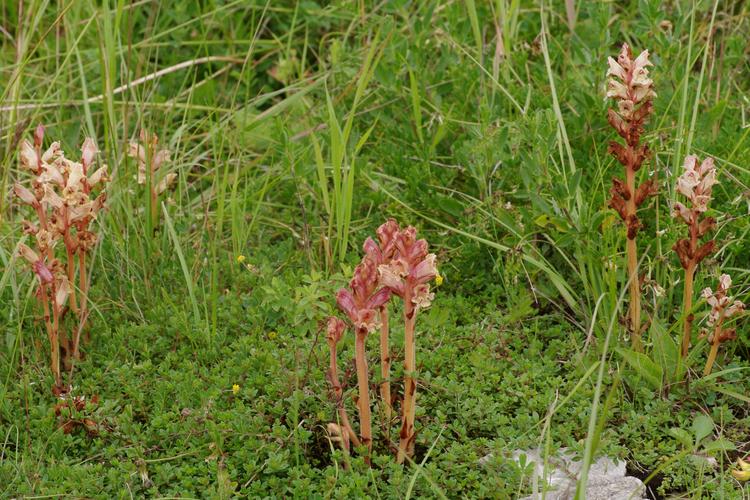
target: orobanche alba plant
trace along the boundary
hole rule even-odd
[[[640,143],[644,124],[653,110],[652,100],[656,95],[653,90],[653,83],[649,76],[647,66],[651,66],[648,51],[644,51],[633,60],[631,48],[624,43],[616,60],[610,57],[609,61],[607,97],[615,100],[618,109],[608,109],[608,121],[625,143],[610,141],[609,151],[625,169],[625,181],[615,177],[612,181],[610,207],[615,209],[625,224],[627,241],[626,245],[628,277],[630,295],[629,312],[629,324],[634,350],[641,350],[641,315],[640,284],[636,237],[642,225],[637,215],[637,210],[648,197],[656,193],[656,185],[652,179],[636,186],[636,174],[650,154],[648,145]]]
[[[388,437],[393,404],[390,382],[390,363],[388,303],[392,297],[401,298],[404,328],[404,381],[401,408],[401,427],[396,457],[399,463],[413,456],[414,451],[417,386],[416,371],[416,321],[419,310],[429,307],[434,296],[428,283],[437,277],[436,256],[429,253],[426,240],[417,238],[416,229],[410,226],[402,230],[392,218],[377,229],[378,242],[368,237],[363,247],[365,255],[356,269],[348,287],[338,291],[336,298],[338,306],[346,315],[355,333],[355,361],[358,385],[357,406],[360,418],[360,435],[353,430],[344,407],[343,390],[339,379],[337,365],[337,346],[344,334],[347,325],[341,320],[332,316],[328,322],[328,343],[330,350],[330,363],[328,375],[336,405],[339,423],[329,424],[329,433],[348,451],[350,442],[364,446],[369,457],[372,447],[372,427],[369,374],[366,346],[368,334],[380,330],[381,395],[385,433]]]
[[[66,366],[80,355],[80,339],[88,318],[88,294],[90,283],[90,262],[87,258],[97,242],[97,236],[91,225],[104,205],[105,193],[101,189],[98,195],[93,192],[106,181],[107,166],[94,169],[97,149],[92,139],[86,139],[82,145],[80,162],[67,159],[58,142],[54,142],[43,152],[44,127],[40,126],[35,131],[33,144],[26,140],[20,143],[20,162],[23,168],[31,174],[27,187],[21,182],[15,183],[14,192],[18,198],[33,209],[33,220],[23,221],[24,231],[30,238],[31,244],[18,243],[19,253],[29,264],[38,281],[37,297],[41,303],[50,347],[50,360],[57,394],[65,390],[62,380],[61,363]],[[67,311],[73,312],[73,320],[65,321]]]
[[[685,273],[683,300],[683,333],[681,345],[681,357],[686,359],[690,345],[693,317],[692,311],[693,289],[694,278],[697,265],[714,251],[715,243],[713,239],[701,244],[700,239],[716,227],[716,223],[713,217],[705,216],[711,198],[712,186],[718,183],[716,176],[716,169],[712,158],[708,158],[699,164],[697,157],[690,155],[685,160],[684,171],[677,181],[677,192],[687,198],[688,206],[678,202],[673,203],[673,216],[687,225],[688,229],[688,238],[680,239],[673,247],[678,256]]]
[[[735,328],[725,328],[725,322],[734,316],[744,311],[745,306],[741,301],[732,299],[728,294],[732,282],[730,275],[724,274],[719,279],[719,284],[715,292],[706,287],[702,292],[703,297],[711,308],[707,321],[708,327],[703,333],[711,346],[703,373],[704,377],[710,374],[718,353],[719,346],[723,343],[737,338]]]

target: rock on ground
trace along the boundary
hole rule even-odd
[[[585,497],[588,500],[642,500],[645,492],[645,486],[640,479],[626,475],[626,466],[625,462],[603,457],[595,461],[589,469],[588,480]],[[574,455],[565,449],[561,449],[558,455],[549,457],[548,472],[546,476],[547,490],[544,496],[545,500],[570,500],[574,498],[578,479],[581,467],[581,461],[575,459]],[[532,486],[535,493],[522,500],[541,500],[544,481],[544,458],[538,450],[516,450],[513,454],[513,458],[517,463],[533,464],[532,473]],[[480,464],[484,465],[493,457],[489,455],[480,459]]]

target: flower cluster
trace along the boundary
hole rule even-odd
[[[628,177],[638,171],[649,155],[648,145],[640,143],[644,123],[653,110],[652,100],[656,95],[653,90],[653,83],[649,76],[646,67],[651,65],[648,51],[644,51],[633,61],[630,47],[624,43],[617,60],[608,57],[609,69],[606,75],[611,77],[608,83],[607,97],[615,99],[618,107],[616,112],[613,108],[608,110],[608,120],[611,125],[625,141],[625,145],[612,141],[609,145],[609,150],[628,171]],[[656,186],[652,180],[647,181],[635,188],[634,183],[624,182],[617,178],[613,178],[610,206],[615,209],[626,224],[628,239],[634,239],[641,225],[635,211],[647,198],[656,193]]]
[[[677,181],[677,191],[688,199],[690,207],[678,202],[673,203],[672,215],[686,224],[689,228],[690,238],[680,240],[675,244],[674,249],[678,255],[683,268],[688,269],[691,265],[695,266],[713,252],[716,243],[712,240],[698,247],[698,240],[715,227],[715,219],[711,217],[701,217],[707,210],[711,197],[712,187],[718,183],[713,159],[709,157],[699,164],[696,156],[690,155],[685,158],[684,171]]]
[[[719,344],[736,338],[736,332],[734,328],[724,328],[723,324],[728,319],[744,311],[745,306],[740,300],[734,300],[728,294],[732,281],[730,276],[723,273],[719,279],[719,284],[715,292],[706,287],[701,293],[711,307],[708,318],[708,326],[711,332],[704,331],[702,336],[706,336],[711,346],[704,372],[704,376],[709,375],[718,352]]]
[[[722,322],[743,311],[745,306],[741,301],[735,300],[727,295],[732,283],[731,277],[727,274],[722,274],[719,280],[719,284],[716,291],[712,291],[710,287],[703,289],[701,295],[711,307],[711,310],[708,317],[708,326],[711,327],[721,326]],[[722,330],[722,336],[718,340],[720,342],[733,339],[735,333],[733,329]],[[714,341],[710,337],[708,341]]]
[[[162,174],[163,167],[170,161],[170,151],[166,149],[159,149],[159,136],[141,129],[140,136],[141,143],[130,141],[128,155],[136,159],[138,168],[137,183],[148,186],[147,219],[147,231],[152,233],[159,223],[159,216],[158,197],[172,185],[177,178],[177,174],[173,172]]]
[[[636,145],[643,130],[642,126],[645,120],[652,111],[652,99],[657,96],[653,89],[653,82],[649,77],[647,66],[653,66],[649,59],[649,52],[645,49],[636,59],[632,59],[632,52],[628,44],[623,44],[621,51],[616,60],[612,57],[608,58],[609,68],[607,74],[609,78],[606,97],[617,100],[618,111],[610,109],[608,113],[609,122],[626,141],[630,145]],[[640,152],[642,161],[647,151],[645,147]]]
[[[28,262],[39,281],[38,296],[43,305],[48,336],[51,343],[52,368],[57,389],[61,387],[60,363],[59,356],[61,350],[66,364],[70,356],[78,358],[80,334],[87,319],[88,274],[86,268],[86,256],[96,244],[97,237],[91,226],[104,205],[106,196],[103,191],[94,197],[94,188],[107,181],[107,166],[93,170],[97,149],[92,139],[86,139],[82,145],[80,162],[67,159],[58,142],[53,143],[43,152],[44,128],[40,125],[35,131],[33,144],[26,140],[20,142],[20,164],[31,173],[29,188],[18,182],[14,186],[14,192],[21,201],[33,208],[37,221],[23,220],[24,232],[32,237],[34,249],[24,244],[18,245],[20,255]],[[67,301],[80,322],[74,334],[69,337],[64,332],[60,336],[60,324]],[[66,256],[61,261],[62,252],[57,252],[61,242]],[[80,292],[79,301],[75,290]]]
[[[381,366],[381,396],[383,400],[386,420],[390,419],[391,403],[389,375],[390,363],[388,315],[387,305],[392,295],[402,299],[405,328],[404,371],[404,398],[402,406],[402,420],[401,441],[399,445],[399,463],[413,454],[416,384],[413,374],[416,370],[415,347],[415,320],[418,310],[429,307],[434,297],[427,282],[437,278],[436,255],[428,253],[428,243],[423,239],[417,239],[416,229],[412,227],[401,229],[395,220],[391,219],[377,229],[378,242],[368,237],[363,246],[364,256],[360,264],[356,267],[348,289],[340,289],[336,295],[337,304],[350,320],[356,332],[355,345],[355,359],[359,389],[358,405],[359,409],[361,442],[370,450],[372,435],[370,418],[368,373],[365,351],[365,340],[368,334],[380,328]],[[335,426],[343,446],[348,447],[349,439],[356,444],[358,439],[348,423],[342,401],[342,389],[337,376],[336,348],[345,330],[345,322],[333,317],[328,320],[327,337],[331,355],[328,373],[336,400],[341,424]]]
[[[159,140],[158,136],[145,130],[141,130],[140,135],[140,143],[134,141],[130,141],[128,155],[136,159],[138,167],[137,182],[142,185],[146,184],[148,178],[146,174],[150,173],[152,191],[157,195],[161,194],[169,188],[177,178],[177,174],[173,172],[168,173],[160,178],[162,167],[171,161],[171,152],[167,149],[159,149]],[[146,167],[150,164],[150,168]]]
[[[358,332],[370,333],[378,329],[378,309],[388,302],[392,293],[388,288],[380,287],[376,263],[366,256],[355,269],[353,277],[349,284],[349,289],[343,289],[339,290],[336,297],[338,305],[346,314]]]

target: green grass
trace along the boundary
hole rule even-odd
[[[748,453],[750,340],[743,318],[738,323],[738,339],[720,353],[716,378],[654,389],[627,361],[620,294],[625,282],[623,229],[606,205],[611,176],[622,172],[605,148],[614,135],[606,122],[605,63],[623,41],[653,54],[657,109],[645,136],[655,155],[638,175],[658,177],[661,191],[641,213],[646,226],[639,239],[644,284],[644,315],[657,325],[645,337],[647,355],[662,360],[666,348],[658,335],[679,336],[682,269],[670,248],[684,230],[669,215],[675,177],[687,152],[716,157],[721,183],[715,188],[719,251],[698,270],[695,290],[714,284],[721,271],[733,274],[735,296],[748,299],[748,112],[747,7],[746,3],[641,1],[628,3],[483,1],[313,2],[134,2],[42,1],[6,2],[0,10],[0,109],[0,305],[0,497],[142,497],[515,497],[532,492],[531,479],[509,456],[515,449],[542,446],[548,457],[565,446],[590,462],[603,453],[627,460],[629,471],[649,481],[655,493],[734,498],[748,494],[728,473],[733,458]],[[430,242],[446,278],[432,307],[418,322],[417,454],[412,466],[396,466],[375,417],[376,448],[371,469],[355,454],[350,469],[325,436],[325,425],[336,418],[324,376],[327,354],[322,324],[335,307],[332,293],[350,277],[363,241],[388,216],[416,226]],[[7,196],[13,183],[28,176],[18,166],[16,144],[39,123],[71,153],[91,134],[112,173],[107,212],[97,222],[102,241],[93,258],[91,338],[76,369],[74,394],[100,397],[99,405],[86,409],[101,426],[99,435],[63,434],[56,425],[43,322],[32,293],[32,275],[13,255],[26,211]],[[155,227],[146,190],[135,182],[136,166],[125,154],[141,128],[156,132],[171,151],[178,183],[160,199]],[[715,452],[719,467],[711,469],[683,447],[670,428],[690,429],[698,415],[708,415],[736,450]],[[349,411],[354,416],[354,369],[342,363]],[[696,342],[690,369],[700,370],[706,354],[705,342]],[[340,360],[352,359],[353,339],[348,337]],[[371,339],[371,366],[376,366],[376,339]],[[477,460],[491,452],[494,458],[482,467]],[[706,310],[697,300],[697,325]],[[396,361],[394,379],[404,375]],[[400,349],[400,331],[391,342]]]

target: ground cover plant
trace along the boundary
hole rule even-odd
[[[518,2],[514,1],[332,2],[30,2],[5,2],[0,10],[0,130],[0,497],[149,498],[363,497],[518,498],[543,487],[512,453],[537,447],[549,459],[565,448],[583,461],[579,497],[591,463],[603,455],[624,460],[630,473],[647,483],[649,497],[744,498],[750,478],[750,342],[743,304],[748,302],[748,155],[749,9],[745,2]]]

